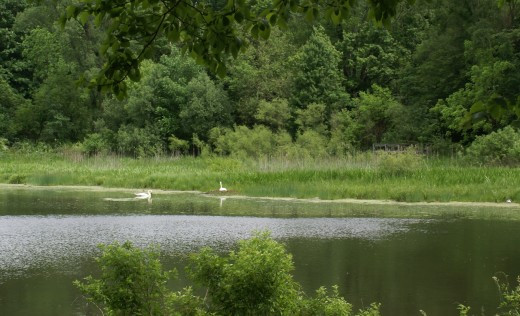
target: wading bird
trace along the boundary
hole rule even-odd
[[[220,187],[219,191],[222,192],[227,192],[227,189],[222,186],[222,182],[220,180]]]

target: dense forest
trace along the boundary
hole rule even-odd
[[[336,25],[323,18],[311,23],[303,16],[293,15],[286,30],[272,29],[269,40],[252,40],[247,50],[230,61],[226,76],[222,78],[197,63],[165,38],[158,38],[159,49],[140,65],[141,79],[136,82],[128,81],[127,97],[123,99],[85,87],[77,80],[93,78],[104,63],[100,53],[104,26],[96,27],[90,22],[70,21],[62,28],[57,21],[71,0],[50,1],[0,0],[0,146],[20,148],[38,144],[51,147],[74,146],[87,154],[112,153],[141,157],[163,154],[201,154],[208,153],[254,157],[307,155],[313,157],[343,155],[370,148],[377,143],[423,144],[439,152],[468,147],[483,135],[495,134],[506,140],[520,137],[515,128],[518,117],[513,109],[520,107],[520,51],[519,0],[416,1],[413,5],[401,3],[390,24],[382,26],[372,21],[365,3],[359,2],[348,18]],[[470,109],[503,103],[477,119]],[[253,2],[251,6],[263,6],[262,2]]]

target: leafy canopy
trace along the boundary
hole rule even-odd
[[[91,80],[90,84],[105,90],[111,90],[121,98],[126,94],[126,86],[124,81],[127,77],[134,81],[140,79],[139,62],[152,56],[157,46],[157,39],[166,38],[171,42],[180,44],[184,52],[220,76],[224,76],[227,70],[226,61],[230,55],[236,58],[239,52],[245,49],[250,41],[269,38],[272,28],[276,26],[285,29],[291,16],[295,14],[303,14],[310,22],[322,16],[337,24],[347,17],[356,0],[273,0],[265,9],[261,10],[250,2],[245,0],[209,1],[179,0],[79,0],[78,3],[67,7],[65,13],[61,18],[61,22],[64,26],[66,21],[74,19],[83,24],[93,21],[95,25],[104,29],[105,39],[100,49],[101,54],[106,57],[106,61],[96,78]],[[371,14],[377,21],[386,22],[396,11],[397,5],[404,0],[365,0],[369,5]]]

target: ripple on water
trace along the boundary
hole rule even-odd
[[[346,238],[379,239],[393,234],[409,231],[410,225],[421,221],[406,219],[355,218],[294,218],[290,219],[243,217],[199,216],[169,215],[110,216],[0,216],[0,279],[24,274],[26,271],[46,267],[73,270],[80,260],[93,257],[97,252],[97,244],[129,240],[141,247],[151,244],[158,244],[165,253],[189,253],[203,246],[208,246],[226,250],[239,240],[250,237],[252,231],[270,230],[274,239],[311,238],[329,239],[334,238]]]

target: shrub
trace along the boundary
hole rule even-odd
[[[352,305],[346,301],[343,297],[339,296],[338,286],[333,286],[332,293],[329,297],[327,294],[327,289],[324,287],[320,287],[316,292],[316,297],[304,301],[301,313],[301,315],[306,316],[316,315],[331,316],[350,315],[352,311]]]
[[[5,152],[9,149],[8,146],[8,140],[5,138],[1,138],[0,136],[0,153]]]
[[[377,166],[380,171],[384,172],[398,175],[402,174],[416,170],[422,165],[423,159],[421,155],[416,153],[415,147],[410,147],[403,152],[389,152],[381,151],[377,152]]]
[[[506,275],[504,275],[504,280],[502,280],[498,277],[494,275],[493,279],[499,291],[500,297],[500,303],[498,308],[500,312],[498,315],[520,315],[520,275],[517,279],[518,285],[512,289],[510,286]]]
[[[227,258],[220,257],[211,250],[207,248],[192,257],[192,263],[189,268],[190,274],[196,282],[208,288],[208,292],[211,297],[212,309],[220,314],[231,315],[245,315],[294,314],[297,309],[297,305],[299,294],[299,286],[293,279],[291,273],[293,268],[292,256],[286,252],[284,247],[270,238],[267,233],[261,233],[248,240],[240,241],[238,252],[231,252]]]
[[[245,126],[238,126],[233,129],[235,130],[212,130],[212,134],[211,137],[216,153],[223,154],[228,154],[237,157],[246,157],[257,158],[275,155],[278,151],[280,146],[287,145],[288,134],[285,132],[274,133],[266,127],[261,125],[258,125],[251,129]]]
[[[150,157],[162,153],[164,150],[162,141],[159,137],[147,129],[141,128],[132,128],[128,126],[123,126],[118,130],[117,139],[118,149],[120,153],[134,156],[135,157]]]
[[[503,129],[484,136],[477,137],[473,143],[467,148],[466,155],[471,161],[483,164],[492,165],[514,165],[520,163],[520,133],[511,127],[508,126]]]
[[[312,130],[308,130],[299,135],[296,142],[300,149],[305,152],[307,156],[314,158],[322,158],[328,156],[326,148],[327,144],[327,139],[319,133]]]
[[[287,124],[291,117],[291,114],[288,102],[284,99],[275,99],[270,102],[264,100],[260,100],[257,112],[255,115],[255,119],[261,123],[265,125],[270,127],[274,131],[283,129]]]
[[[86,296],[89,301],[94,303],[104,310],[108,315],[156,315],[167,314],[167,308],[165,299],[169,293],[166,287],[166,283],[173,271],[165,272],[162,267],[157,249],[149,248],[144,250],[134,247],[129,241],[121,245],[117,243],[105,246],[101,244],[102,255],[95,259],[101,269],[101,279],[95,279],[89,276],[83,282],[77,281],[73,282]]]
[[[189,142],[178,138],[174,135],[173,135],[168,138],[169,142],[169,149],[172,153],[174,155],[186,154],[189,148]]]
[[[188,273],[196,283],[207,288],[205,297],[196,296],[191,287],[175,292],[166,289],[166,283],[174,271],[164,272],[156,248],[140,250],[128,242],[122,244],[116,243],[106,246],[101,246],[102,254],[96,260],[101,269],[100,280],[89,276],[82,281],[73,282],[86,296],[87,300],[93,303],[108,315],[233,315],[299,315],[350,316],[352,311],[352,305],[339,296],[338,287],[334,286],[331,295],[322,287],[316,291],[316,298],[306,298],[291,273],[294,268],[292,258],[283,245],[273,240],[267,232],[255,234],[251,239],[240,241],[237,250],[230,252],[228,256],[220,256],[207,247],[191,257]],[[372,304],[369,308],[361,310],[355,315],[364,316],[379,316],[379,304]]]
[[[87,135],[81,144],[81,151],[85,154],[89,155],[89,156],[98,154],[99,153],[106,151],[108,151],[108,147],[107,144],[100,133],[93,133]]]

